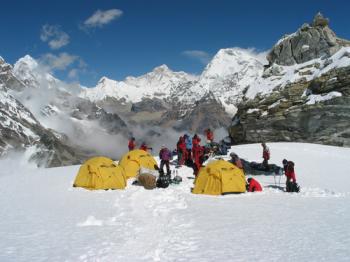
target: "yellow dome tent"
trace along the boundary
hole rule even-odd
[[[154,170],[156,169],[157,163],[155,159],[147,152],[143,150],[137,149],[138,150],[133,150],[124,155],[120,161],[119,164],[124,170],[127,178],[134,177],[137,175],[141,167],[149,169]]]
[[[124,171],[121,167],[115,164],[111,159],[104,157],[95,157],[86,161],[80,168],[73,185],[75,187],[82,187],[90,190],[103,189],[125,189],[126,185],[126,179]]]
[[[211,162],[206,166],[201,168],[197,177],[195,181],[195,185],[191,193],[198,194],[219,195],[223,194],[234,193],[241,193],[246,192],[246,186],[245,177],[243,171],[231,163],[227,161],[223,160],[216,160]]]

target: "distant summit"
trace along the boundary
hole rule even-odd
[[[279,40],[269,53],[267,57],[270,65],[275,64],[286,66],[303,63],[318,58],[327,58],[333,55],[343,47],[350,46],[350,41],[345,40],[337,37],[335,33],[328,27],[329,23],[329,19],[324,17],[320,12],[314,18],[311,24],[306,23],[294,33],[286,36]]]

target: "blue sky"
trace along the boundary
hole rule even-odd
[[[95,1],[88,0],[52,1],[12,1],[1,1],[0,55],[11,64],[26,53],[47,63],[56,76],[67,81],[80,81],[83,85],[92,86],[103,76],[121,80],[129,75],[137,76],[150,71],[158,65],[166,64],[173,70],[199,74],[204,68],[206,61],[220,49],[230,47],[255,48],[259,51],[267,50],[284,34],[293,32],[305,22],[310,22],[315,14],[320,11],[331,20],[331,28],[341,37],[350,39],[349,15],[350,5],[349,1],[311,0],[294,0],[287,4],[283,1],[231,1],[227,0],[203,1],[134,0],[118,1],[105,0]]]

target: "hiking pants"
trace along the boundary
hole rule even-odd
[[[165,173],[164,172],[163,168],[164,166],[165,165],[166,165],[167,175],[170,175],[171,171],[170,173],[170,169],[169,160],[161,160],[160,167],[161,172]]]

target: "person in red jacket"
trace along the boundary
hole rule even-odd
[[[195,134],[192,139],[192,146],[199,145],[201,141],[200,137],[196,134]]]
[[[292,187],[296,182],[296,177],[294,169],[294,162],[290,161],[288,161],[286,168],[285,174],[286,178],[286,191],[288,192],[292,192]]]
[[[209,128],[205,130],[205,134],[207,139],[207,143],[209,144],[213,142],[214,140],[214,135],[212,131],[211,132],[211,128],[210,130]]]
[[[187,152],[186,147],[185,138],[181,136],[177,144],[178,161],[179,166],[184,164],[186,159],[187,159]]]
[[[248,192],[258,192],[262,191],[262,188],[259,182],[253,178],[249,178],[247,179],[248,185]]]
[[[136,138],[132,137],[129,139],[128,147],[129,151],[130,151],[134,150],[136,146],[135,139]]]
[[[262,148],[263,146],[263,163],[262,163],[265,169],[267,170],[269,169],[268,162],[269,158],[270,160],[270,151],[265,142],[264,142],[262,143],[261,144]]]
[[[148,150],[152,150],[152,148],[147,146],[148,145],[144,142],[143,142],[140,147],[140,149],[146,151],[147,153]]]
[[[202,164],[201,159],[202,161],[203,153],[204,153],[204,149],[200,144],[200,139],[198,136],[198,139],[196,138],[193,139],[193,145],[192,152],[194,163],[194,168],[193,166],[194,172],[194,174],[196,177]]]

